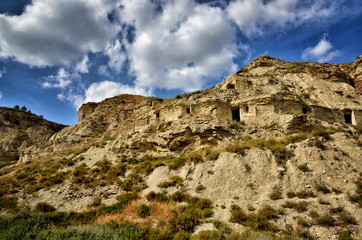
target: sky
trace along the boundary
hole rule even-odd
[[[258,56],[267,55],[289,61],[304,61],[336,63],[353,62],[362,52],[362,0],[146,0],[0,0],[0,106],[12,107],[16,105],[25,106],[34,113],[56,122],[71,125],[77,122],[77,109],[86,102],[98,102],[110,97],[125,93],[168,98],[180,93],[205,89],[219,83]]]

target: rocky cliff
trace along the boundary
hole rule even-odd
[[[219,84],[207,90],[178,95],[170,99],[129,95],[122,95],[107,99],[99,103],[88,103],[79,108],[79,121],[75,125],[66,127],[53,124],[32,115],[10,109],[3,109],[4,113],[0,113],[1,131],[4,141],[0,142],[3,151],[12,152],[21,151],[18,163],[0,171],[1,196],[15,196],[21,205],[35,207],[38,203],[47,202],[62,211],[87,211],[91,208],[96,208],[95,199],[106,205],[116,203],[117,196],[130,192],[138,192],[140,199],[132,203],[126,212],[143,203],[149,204],[154,203],[152,196],[163,193],[167,198],[178,192],[209,199],[213,202],[213,215],[200,217],[201,224],[190,232],[216,229],[210,222],[217,219],[228,223],[236,232],[251,228],[256,231],[266,230],[279,234],[285,232],[307,239],[333,239],[343,232],[358,239],[362,232],[361,198],[362,162],[362,95],[358,83],[361,77],[362,57],[357,58],[355,62],[341,65],[300,62],[294,63],[264,56],[258,58]],[[268,229],[263,229],[248,222],[259,216]],[[266,208],[275,210],[273,217],[264,218],[260,215]],[[135,216],[131,220],[141,223],[145,220]],[[243,216],[238,219],[233,218],[236,210]],[[151,216],[148,221],[152,222],[160,216]],[[121,217],[129,220],[130,213]],[[16,137],[24,133],[25,138]]]
[[[51,136],[65,127],[65,125],[63,125],[48,121],[39,116],[23,111],[15,109],[0,107],[0,168],[17,162],[20,158],[26,148],[33,146],[42,146],[48,141]]]

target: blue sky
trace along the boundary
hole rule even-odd
[[[260,55],[268,55],[290,61],[307,61],[336,63],[351,62],[362,53],[362,5],[360,0],[219,0],[213,1],[199,0],[86,0],[0,0],[0,106],[12,107],[16,105],[25,106],[33,112],[55,122],[73,125],[77,120],[77,110],[81,104],[91,101],[97,102],[109,97],[125,93],[164,97],[171,97],[179,93],[194,91],[207,88],[220,82],[230,74]]]

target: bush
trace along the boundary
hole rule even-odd
[[[0,210],[6,209],[15,210],[17,208],[18,200],[16,197],[0,197]]]
[[[206,189],[206,187],[205,187],[201,184],[197,185],[197,187],[195,189],[196,192],[199,193]]]
[[[273,200],[283,199],[282,198],[282,194],[280,190],[275,189],[272,193],[269,194],[269,198]]]
[[[288,193],[286,194],[288,198],[292,198],[296,197],[296,194],[294,192],[288,191],[290,192],[286,192]]]
[[[331,193],[331,190],[327,187],[323,185],[319,184],[316,185],[316,190],[325,194]]]
[[[296,195],[298,198],[302,198],[304,199],[312,197],[310,198],[312,198],[316,196],[312,191],[307,190],[303,190],[301,191],[296,193]]]
[[[325,215],[317,216],[313,219],[313,223],[317,225],[319,225],[327,227],[332,227],[336,225],[336,220],[333,218],[334,217],[328,214],[323,214]]]
[[[187,194],[183,193],[179,191],[177,191],[170,196],[171,200],[175,201],[176,202],[183,202],[190,198],[191,197]]]
[[[55,212],[56,210],[56,208],[48,203],[44,202],[40,202],[42,203],[38,203],[35,207],[35,211],[38,212],[45,212],[43,213],[51,212]]]
[[[139,216],[143,218],[148,217],[146,216],[150,216],[150,209],[147,205],[143,204],[139,206],[137,210],[138,217]]]
[[[161,193],[156,193],[153,191],[149,192],[145,197],[148,201],[154,201],[163,202],[167,202],[169,201],[169,197],[165,194]]]
[[[245,223],[246,219],[247,221],[247,216],[245,212],[237,205],[233,204],[230,209],[231,217],[230,215],[229,221],[233,223],[238,223],[240,224]]]
[[[303,172],[311,172],[311,171],[306,164],[301,164],[303,165],[299,165],[298,168],[300,170]]]

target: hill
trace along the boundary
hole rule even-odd
[[[10,212],[28,207],[39,211],[47,206],[51,209],[67,213],[77,211],[76,215],[67,215],[66,224],[113,224],[114,229],[129,229],[126,221],[153,228],[136,228],[141,232],[146,231],[147,238],[188,239],[192,233],[196,239],[304,239],[358,239],[362,232],[361,198],[362,174],[362,94],[361,90],[362,56],[358,57],[355,62],[347,64],[323,64],[304,62],[289,62],[262,55],[212,88],[167,99],[129,95],[122,95],[107,99],[99,103],[86,103],[79,110],[79,121],[74,125],[66,127],[50,123],[10,109],[0,109],[1,131],[3,138],[0,144],[5,152],[17,152],[17,157],[9,159],[0,171],[0,208]],[[25,131],[29,133],[26,140],[17,136]]]

